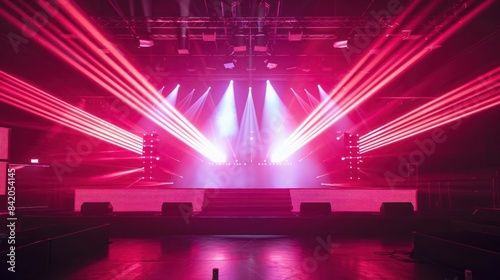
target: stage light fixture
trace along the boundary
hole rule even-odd
[[[278,65],[276,63],[272,63],[270,62],[268,63],[267,63],[266,67],[269,69],[273,69],[277,68]]]
[[[178,50],[177,48],[178,54],[185,55],[189,54],[188,43],[189,42],[187,36],[188,35],[182,35],[179,37],[178,44]]]
[[[143,135],[143,148],[142,152],[143,168],[143,179],[147,180],[151,180],[156,179],[158,166],[158,162],[160,158],[158,146],[159,140],[159,135],[155,132],[151,132],[153,133]]]
[[[229,63],[224,63],[225,70],[226,69],[233,69],[235,68],[235,64],[232,62],[227,62]]]
[[[333,43],[333,47],[336,48],[340,49],[347,48],[348,48],[348,40],[343,40],[341,41],[337,41]]]
[[[148,36],[144,37],[139,37],[138,40],[138,48],[149,48],[154,46],[155,44],[153,40]]]
[[[232,59],[225,61],[224,65],[223,63],[225,69],[233,69],[237,66],[236,65],[237,60],[235,59]]]
[[[265,59],[264,62],[265,63],[267,68],[269,69],[273,69],[277,68],[278,64],[273,62],[274,61],[268,60],[270,59]]]
[[[346,177],[350,180],[360,180],[360,162],[361,162],[359,154],[360,149],[359,142],[359,134],[354,134],[345,132],[344,135],[344,155],[342,158],[345,162],[347,168]]]

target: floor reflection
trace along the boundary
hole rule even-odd
[[[429,264],[419,264],[410,259],[404,260],[392,257],[395,253],[403,255],[412,249],[411,237],[399,241],[378,239],[340,238],[328,235],[308,236],[245,236],[169,236],[147,239],[113,239],[108,256],[77,271],[67,272],[66,279],[176,279],[202,280],[211,279],[213,268],[219,268],[219,279],[253,280],[258,279],[408,279],[453,279],[456,275],[441,268],[436,268]]]

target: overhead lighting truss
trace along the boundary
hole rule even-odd
[[[260,28],[262,23],[264,28],[290,29],[298,27],[305,28],[354,28],[356,27],[363,28],[368,24],[373,22],[373,17],[369,16],[362,17],[350,16],[344,16],[340,17],[265,17],[264,19],[261,17],[227,18],[214,19],[209,17],[162,17],[134,18],[133,25],[134,28],[144,28],[149,27],[153,29],[178,29],[181,24],[187,24],[190,29],[206,29],[208,28],[223,29],[236,24],[242,29]],[[119,28],[131,28],[130,21],[122,18],[112,17],[93,17],[94,22],[101,27],[110,29]],[[436,24],[428,16],[428,20],[418,23],[422,26],[431,26]],[[390,21],[385,23],[390,26]]]

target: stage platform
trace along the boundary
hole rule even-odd
[[[111,224],[111,233],[115,236],[167,235],[185,234],[196,235],[239,235],[244,234],[267,235],[271,234],[288,235],[304,235],[321,233],[370,235],[409,234],[416,229],[421,228],[421,224],[436,223],[420,216],[419,211],[413,215],[385,215],[379,211],[383,202],[411,202],[417,211],[417,190],[411,189],[393,190],[389,189],[319,188],[297,189],[279,188],[241,189],[181,188],[156,188],[120,188],[108,189],[86,188],[75,189],[74,198],[74,207],[71,212],[35,213],[23,215],[23,224],[27,227],[56,224]],[[185,215],[183,211],[174,215],[162,213],[162,205],[166,202],[185,202],[192,203],[194,213]],[[84,202],[110,202],[113,207],[113,213],[85,214],[81,212],[81,207]],[[331,213],[309,214],[301,213],[300,206],[302,202],[329,202],[331,206]],[[178,205],[177,209],[186,210]],[[437,223],[443,224],[441,218]]]
[[[207,198],[214,200],[225,192],[243,190],[249,193],[252,189],[217,189],[195,188],[152,188],[128,189],[76,189],[74,199],[74,211],[79,212],[83,202],[110,202],[115,212],[160,212],[163,202],[192,202],[194,212],[202,212],[202,206],[207,203]],[[313,188],[303,189],[254,189],[264,197],[271,196],[273,192],[286,190],[289,194],[292,208],[291,212],[299,212],[301,202],[330,202],[332,212],[379,212],[383,202],[411,202],[417,211],[417,189],[404,189],[400,190],[390,189],[357,189],[353,188],[347,189]]]

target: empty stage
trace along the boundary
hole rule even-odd
[[[75,189],[74,211],[79,212],[83,202],[111,202],[115,212],[160,212],[163,202],[191,202],[195,211],[201,211],[204,199],[217,196],[219,192],[228,191],[227,189],[184,188],[124,189]],[[369,189],[338,189],[318,188],[316,189],[289,189],[289,194],[294,212],[300,212],[300,202],[330,202],[332,212],[379,212],[382,202],[411,202],[414,206],[416,211],[417,203],[417,190]],[[272,192],[277,189],[259,189],[258,192]]]

